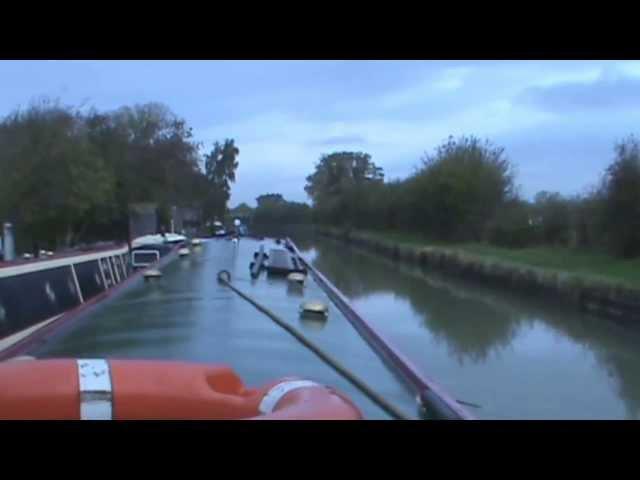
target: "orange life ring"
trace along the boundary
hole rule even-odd
[[[227,366],[162,361],[83,359],[51,359],[0,363],[0,419],[119,419],[123,420],[142,419],[281,419],[328,419],[345,420],[362,418],[360,411],[350,400],[337,391],[306,380],[286,378],[256,389],[246,388],[240,378]]]

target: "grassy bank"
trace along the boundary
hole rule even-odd
[[[640,300],[640,259],[620,260],[601,253],[574,250],[558,247],[535,247],[519,249],[502,248],[478,243],[448,244],[431,241],[417,234],[360,230],[349,232],[350,241],[380,248],[390,253],[395,250],[398,257],[419,259],[422,255],[427,264],[455,271],[467,271],[466,275],[473,274],[485,278],[497,277],[507,281],[521,283],[531,288],[545,287],[577,300],[584,293],[597,295],[615,302],[622,297]],[[345,238],[345,231],[333,228],[321,228],[332,236]]]
[[[382,255],[415,263],[465,278],[551,300],[554,299],[577,307],[581,310],[626,321],[640,322],[640,260],[624,261],[599,253],[572,250],[564,248],[540,247],[521,249],[510,249],[481,244],[445,244],[432,242],[418,235],[390,232],[348,231],[332,228],[319,228],[320,233],[378,252]]]
[[[423,247],[429,247],[445,250],[453,253],[457,252],[486,261],[513,264],[583,277],[585,281],[603,282],[634,289],[640,289],[640,258],[629,260],[618,259],[604,253],[570,249],[559,247],[543,246],[515,249],[505,248],[476,243],[446,244],[431,241],[420,235],[397,232],[357,231],[360,236],[391,242],[400,246]]]

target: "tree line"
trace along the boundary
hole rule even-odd
[[[537,245],[553,245],[605,249],[618,256],[628,258],[640,255],[640,143],[633,135],[616,144],[612,161],[603,173],[600,182],[584,194],[568,196],[555,192],[540,191],[532,201],[523,198],[516,187],[516,171],[504,148],[473,136],[463,136],[456,139],[452,137],[422,158],[420,166],[406,179],[385,182],[383,170],[372,161],[369,154],[361,152],[337,152],[322,156],[307,180],[305,189],[312,201],[312,220],[316,223],[355,228],[405,231],[419,233],[433,240],[451,242],[486,242],[501,246],[518,247]]]
[[[210,151],[202,153],[203,145],[194,140],[191,127],[167,107],[158,103],[129,106],[106,112],[63,105],[57,101],[45,99],[31,103],[27,108],[14,110],[0,121],[0,220],[13,222],[23,245],[27,239],[49,249],[73,245],[83,241],[126,239],[130,205],[148,201],[158,205],[159,218],[166,223],[170,206],[193,207],[200,210],[204,221],[221,217],[225,214],[238,163],[239,150],[232,139],[216,142]]]
[[[273,193],[259,195],[256,199],[257,206],[253,212],[252,217],[252,224],[257,225],[292,224],[306,224],[311,222],[311,209],[308,204],[301,202],[286,201],[281,194]]]

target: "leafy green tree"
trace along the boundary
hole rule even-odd
[[[193,141],[193,135],[183,119],[178,118],[166,106],[156,103],[121,108],[111,113],[90,112],[86,120],[92,141],[112,171],[116,181],[113,205],[103,205],[100,211],[91,212],[91,219],[104,219],[111,229],[121,232],[128,228],[129,207],[132,203],[151,202],[158,204],[160,223],[167,227],[169,211],[172,205],[190,206],[197,205],[205,190],[202,171],[199,166],[199,144]]]
[[[576,197],[573,202],[572,215],[572,224],[576,234],[576,246],[584,248],[601,248],[606,249],[606,243],[604,210],[605,206],[604,193],[600,188],[593,188],[588,193]]]
[[[261,208],[283,204],[286,202],[281,194],[270,193],[268,194],[264,194],[257,197],[256,201],[258,208]]]
[[[70,245],[74,239],[74,223],[92,209],[111,200],[114,189],[114,177],[90,140],[86,126],[80,114],[56,102],[44,100],[32,105],[24,111],[18,110],[6,117],[0,126],[0,168],[3,173],[0,177],[0,189],[2,197],[0,201],[0,216],[13,220],[28,237],[52,248],[57,245]]]
[[[536,194],[534,201],[534,221],[541,231],[542,241],[549,244],[567,245],[569,238],[571,227],[571,206],[569,201],[556,192],[541,191]]]
[[[315,168],[315,172],[307,177],[306,181],[305,190],[311,199],[319,217],[325,221],[340,223],[352,220],[355,216],[357,205],[365,191],[373,184],[381,184],[384,180],[383,170],[372,162],[370,154],[359,152],[335,152],[321,157]]]
[[[317,165],[314,173],[308,176],[305,190],[314,201],[321,199],[323,195],[334,195],[342,193],[346,189],[354,185],[358,185],[370,182],[382,181],[384,177],[383,170],[372,162],[370,154],[359,152],[337,152],[327,155],[323,155]]]
[[[416,226],[438,238],[450,240],[482,240],[488,222],[493,218],[499,206],[515,197],[514,174],[512,165],[505,155],[502,147],[495,146],[485,139],[484,143],[474,136],[467,137],[463,136],[459,140],[449,136],[448,141],[437,148],[435,154],[423,157],[423,168],[408,180],[407,185],[411,208],[416,215],[414,219]]]
[[[246,224],[250,224],[252,220],[254,213],[255,209],[252,208],[244,202],[229,210],[229,218],[232,219],[238,218]]]
[[[173,206],[201,208],[211,204],[215,214],[223,214],[230,194],[230,185],[235,179],[239,151],[232,139],[214,146],[213,152],[203,158],[200,153],[201,145],[194,140],[192,129],[165,105],[153,103],[123,107],[111,112],[102,112],[92,109],[83,112],[45,98],[23,110],[18,109],[0,121],[0,219],[13,221],[17,225],[19,246],[24,250],[37,246],[22,243],[25,238],[37,239],[40,247],[57,248],[84,241],[128,239],[129,206],[136,203],[151,203],[156,205],[164,226],[168,227],[168,216]]]
[[[205,175],[208,182],[208,190],[204,204],[205,214],[209,219],[216,218],[223,218],[227,210],[227,203],[230,197],[231,183],[235,182],[235,172],[239,165],[237,158],[240,152],[236,146],[233,139],[226,139],[223,144],[215,141],[212,151],[205,155]]]
[[[253,215],[253,223],[260,225],[295,225],[311,223],[311,210],[310,206],[304,203],[287,201],[281,194],[270,193],[258,196],[256,199],[257,205]]]
[[[640,255],[640,142],[635,137],[631,136],[615,146],[615,160],[606,170],[602,187],[602,193],[604,201],[603,224],[608,234],[610,245],[614,253],[623,257],[634,257]]]
[[[527,201],[517,198],[513,198],[505,202],[497,208],[494,218],[489,222],[485,240],[495,245],[513,248],[520,248],[532,245],[538,242],[540,238],[540,227],[534,223],[534,206]]]

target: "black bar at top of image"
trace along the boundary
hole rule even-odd
[[[29,35],[21,22],[6,22],[0,37],[0,59],[212,59],[290,59],[313,60],[400,59],[496,60],[501,59],[640,59],[640,49],[634,15],[605,9],[578,9],[556,3],[553,8],[529,5],[492,8],[487,4],[446,5],[432,3],[405,8],[376,8],[371,5],[365,9],[354,6],[350,13],[347,5],[342,5],[340,12],[314,10],[314,14],[298,18],[291,9],[269,9],[247,16],[245,12],[222,15],[218,3],[211,15],[189,15],[188,21],[176,21],[181,12],[172,11],[170,33],[158,35],[157,27],[162,21],[149,19],[159,14],[145,11],[140,21],[130,11],[124,19],[119,16],[116,22],[101,14],[90,22],[76,21],[65,27],[64,23],[29,21]],[[116,24],[130,35],[117,35],[113,33]],[[589,23],[588,13],[595,17]]]

